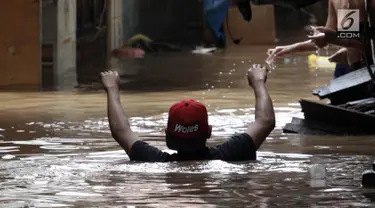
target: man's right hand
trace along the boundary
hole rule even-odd
[[[293,51],[295,47],[294,45],[290,45],[288,46],[278,46],[274,48],[270,49],[269,48],[267,52],[268,58],[267,57],[266,62],[271,62],[275,59],[283,57],[283,56],[288,54],[292,52],[294,52]]]
[[[120,78],[117,72],[115,71],[106,71],[101,73],[101,78],[103,85],[106,90],[113,89],[118,89],[119,84],[120,82]]]
[[[254,64],[249,70],[247,75],[248,81],[250,86],[254,88],[254,87],[260,83],[263,84],[267,81],[267,75],[268,71],[266,67],[259,64]]]

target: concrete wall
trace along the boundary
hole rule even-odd
[[[0,12],[1,16],[0,21],[1,28],[0,37],[2,44],[0,48],[0,68],[2,73],[0,75],[0,86],[3,87],[16,85],[26,89],[38,89],[40,84],[40,35],[39,14],[40,8],[39,1],[25,0],[12,0],[1,3]]]
[[[115,49],[122,46],[124,43],[124,33],[123,24],[124,4],[125,0],[109,0],[108,27],[108,45],[107,50],[108,48],[109,65],[108,63],[110,69],[118,70],[122,68],[120,62],[116,59],[111,57],[110,53]]]
[[[56,82],[58,90],[69,89],[73,88],[77,83],[76,72],[76,1],[68,0],[58,0],[57,7],[58,7],[57,16],[57,21],[58,25],[57,30],[57,54]]]

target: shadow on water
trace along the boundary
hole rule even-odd
[[[0,207],[103,207],[122,207],[126,205],[157,207],[197,206],[202,207],[359,207],[373,206],[374,191],[360,188],[360,174],[371,163],[375,145],[371,137],[316,137],[283,134],[281,128],[295,116],[302,116],[297,100],[301,98],[317,99],[311,96],[311,90],[328,82],[332,76],[332,70],[309,70],[306,57],[302,56],[289,63],[280,62],[275,70],[270,74],[268,87],[274,102],[277,121],[276,128],[261,148],[256,162],[229,163],[220,161],[208,161],[177,163],[130,163],[127,156],[110,136],[106,114],[106,97],[103,91],[89,92],[2,93],[0,129]],[[250,64],[264,60],[264,47],[228,49],[224,54],[209,56],[174,55],[180,58],[165,57],[149,59],[131,75],[127,74],[121,97],[126,112],[130,116],[133,129],[144,140],[168,152],[163,139],[163,128],[166,123],[168,107],[176,101],[187,97],[199,100],[207,104],[210,115],[210,122],[214,127],[210,145],[218,144],[234,133],[243,131],[249,122],[254,121],[254,99],[245,79],[245,73]],[[310,164],[325,164],[328,170],[327,184],[323,187],[311,187],[308,172]]]

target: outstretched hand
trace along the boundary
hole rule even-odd
[[[106,90],[113,89],[118,89],[119,84],[120,82],[120,78],[117,72],[115,71],[106,71],[101,73],[101,78],[103,85]]]
[[[259,64],[254,64],[248,71],[247,78],[250,86],[254,88],[254,86],[260,83],[264,84],[267,80],[267,76],[268,70],[266,67]]]
[[[290,47],[281,46],[277,46],[277,47],[270,49],[269,48],[267,52],[268,58],[267,57],[266,62],[272,62],[275,58],[279,58],[283,56],[284,54],[288,52],[289,48]]]

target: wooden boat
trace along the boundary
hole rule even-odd
[[[315,135],[371,135],[375,134],[375,100],[373,92],[375,88],[367,69],[363,68],[349,73],[330,82],[328,86],[313,90],[313,94],[321,99],[329,99],[329,103],[305,100],[301,100],[300,103],[305,119],[295,118],[283,128],[284,133],[291,133]],[[374,73],[375,69],[372,66],[372,70]]]

